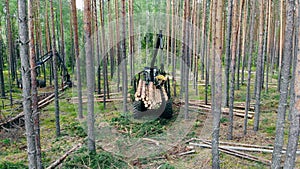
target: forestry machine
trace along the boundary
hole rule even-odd
[[[154,66],[158,52],[159,48],[163,49],[163,38],[161,29],[159,34],[157,34],[157,39],[155,49],[154,48],[153,56],[150,67],[145,67],[143,71],[139,72],[133,79],[134,96],[133,107],[133,114],[134,118],[151,117],[159,117],[168,119],[172,117],[173,113],[172,107],[172,103],[170,91],[170,82],[169,78],[164,70],[163,64],[161,64],[161,68],[159,69],[155,66]]]
[[[58,52],[55,52],[55,56],[58,58],[58,62],[56,63],[61,64],[62,69],[64,70],[65,74],[62,72],[63,76],[63,85],[69,85],[67,86],[72,87],[72,82],[70,78],[70,76],[67,69],[66,65],[65,65],[63,60],[60,56]],[[41,59],[39,59],[41,60],[36,62],[36,67],[40,67],[41,66],[46,62],[53,57],[53,53],[54,52],[50,51],[44,55],[44,57],[43,55]]]

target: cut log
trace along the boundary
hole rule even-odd
[[[55,93],[51,94],[42,100],[38,102],[38,109],[40,109],[46,106],[51,103],[54,99],[54,94]],[[7,125],[10,123],[14,123],[12,122],[16,121],[24,116],[24,112],[20,112],[19,114],[11,118],[4,122],[0,123],[0,127]],[[59,92],[64,91],[67,87],[68,89],[68,85],[64,86],[61,90],[60,88]],[[62,95],[61,93],[60,96]],[[1,127],[0,129],[1,131]]]
[[[264,164],[269,166],[272,163],[270,162],[272,161],[268,160],[258,157],[248,154],[238,151],[233,150],[219,146],[219,149],[220,151],[225,153],[231,155],[242,158],[254,161],[263,163]],[[207,148],[211,148],[211,144],[206,142],[204,144],[192,143],[188,143],[191,145],[201,147]]]
[[[202,110],[205,111],[209,112],[211,111],[211,107],[209,106],[204,106],[202,107],[198,106],[194,106],[190,105],[189,108]],[[242,113],[238,113],[234,111],[233,113],[234,115],[235,116],[244,118],[245,116],[246,115]],[[222,108],[222,113],[225,114],[229,114],[229,111],[227,111],[223,109]],[[253,115],[252,114],[248,114],[248,119],[252,119],[253,117]]]
[[[135,99],[136,98],[141,96],[142,84],[143,83],[141,79],[140,78],[138,85],[135,95]]]
[[[223,147],[235,150],[249,151],[258,152],[272,153],[273,151],[273,147],[271,146],[264,146],[248,144],[237,143],[229,142],[219,141],[221,147],[222,145]],[[210,142],[210,140],[206,140],[197,138],[193,138],[189,140],[188,139],[187,143],[192,141],[209,142]],[[285,154],[286,152],[286,148],[283,148],[282,153]],[[296,154],[300,154],[300,150],[298,150],[297,149]]]
[[[142,83],[142,90],[141,95],[141,99],[145,99],[146,95],[146,83],[144,80]]]
[[[48,169],[53,169],[55,168],[60,164],[73,152],[78,149],[82,146],[82,143],[80,143],[74,146],[74,147],[69,150],[62,156],[50,165],[46,168]]]

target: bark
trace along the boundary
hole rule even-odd
[[[60,135],[60,125],[59,104],[58,87],[59,89],[58,82],[57,67],[56,46],[55,29],[54,19],[54,15],[53,0],[50,0],[51,19],[51,23],[52,25],[51,29],[52,35],[52,52],[53,66],[54,82],[55,104],[55,118],[56,132],[56,136],[59,137]]]
[[[176,6],[175,8],[176,4],[176,1],[174,0],[171,1],[172,7],[172,20],[171,35],[172,39],[171,37],[171,45],[172,61],[172,77],[173,77],[172,79],[173,91],[174,89],[173,94],[175,98],[176,96],[176,82],[175,78],[176,74],[176,49],[175,51],[176,46],[175,31],[174,26],[175,28],[176,23],[175,14]]]
[[[33,169],[37,168],[36,146],[35,141],[34,125],[32,119],[33,119],[33,115],[31,107],[30,85],[30,76],[29,53],[28,49],[29,49],[28,43],[27,43],[29,39],[28,33],[27,14],[27,5],[25,0],[18,0],[19,26],[19,33],[20,47],[21,67],[22,79],[23,89],[22,87],[23,95],[23,109],[25,116],[25,124],[26,134],[27,144],[28,164],[28,168]]]
[[[281,7],[280,12],[281,13],[280,16],[280,28],[279,49],[278,66],[278,91],[280,91],[281,79],[281,71],[282,67],[283,51],[284,42],[285,32],[284,28],[285,24],[285,20],[284,16],[286,15],[285,6],[285,0],[281,0],[280,7]]]
[[[281,159],[282,155],[281,153],[284,141],[284,129],[286,110],[288,93],[288,89],[290,78],[289,79],[290,74],[290,70],[292,51],[293,36],[294,18],[294,13],[295,1],[293,0],[288,0],[287,2],[286,21],[285,33],[284,46],[281,75],[280,93],[281,93],[277,112],[276,133],[276,135],[274,143],[274,151],[272,157],[272,164],[271,168],[280,168],[281,164]]]
[[[6,0],[5,2],[6,12],[6,17],[7,35],[7,44],[8,64],[8,72],[9,90],[9,95],[10,105],[12,108],[13,103],[12,92],[12,83],[14,80],[14,65],[13,52],[12,35],[10,14],[9,1],[10,0]]]
[[[87,108],[88,117],[87,115],[88,136],[88,147],[89,151],[93,153],[96,151],[95,142],[95,138],[94,125],[95,121],[94,114],[94,88],[95,88],[94,84],[95,80],[94,73],[94,58],[92,54],[92,42],[91,21],[91,1],[89,0],[84,0],[84,32],[86,44],[85,42],[86,63],[86,67],[87,85],[87,95],[88,99]]]
[[[118,33],[116,35],[117,49],[116,53],[117,57],[117,70],[118,68],[117,73],[117,90],[119,93],[120,87],[120,79],[121,59],[120,42],[120,34]],[[119,9],[118,11],[119,7],[118,0],[115,0],[115,9],[116,25],[116,32],[121,32],[120,31],[119,26]]]
[[[126,13],[125,4],[125,0],[120,1],[122,2],[122,37],[121,43],[122,55],[122,78],[123,76],[122,80],[123,100],[123,111],[124,113],[127,112],[127,96],[128,90],[127,73],[126,48],[126,23],[125,19]]]
[[[97,66],[99,69],[97,72],[98,76],[97,74],[97,81],[98,79],[97,85],[98,83],[97,89],[98,87],[97,93],[100,94],[101,92],[101,71],[100,66],[101,62],[100,55],[99,33],[98,19],[97,10],[96,0],[93,0],[94,9],[93,13],[94,11],[95,19],[95,26],[94,24],[95,28],[94,30],[96,37],[96,52],[97,62]]]
[[[260,111],[260,106],[261,94],[262,84],[263,62],[263,51],[264,25],[264,0],[261,0],[260,3],[260,12],[259,31],[259,40],[258,55],[256,65],[256,84],[255,101],[256,99],[255,108],[254,129],[254,131],[258,131],[259,127]]]
[[[201,62],[200,66],[201,72],[201,79],[204,80],[204,76],[205,72],[204,68],[205,62],[204,60],[205,56],[204,57],[205,51],[205,41],[207,37],[206,36],[206,17],[207,19],[206,12],[206,8],[207,2],[205,1],[207,0],[203,1],[202,22],[201,33],[202,31],[201,46]]]
[[[238,21],[240,26],[239,25],[237,40],[237,48],[236,57],[238,58],[237,63],[237,90],[240,90],[240,71],[241,55],[241,47],[242,41],[241,43],[242,39],[242,23],[243,11],[245,11],[244,7],[245,5],[245,0],[243,0],[240,2],[239,15],[240,13]]]
[[[245,117],[247,117],[250,105],[251,98],[250,95],[251,77],[252,60],[253,50],[253,40],[254,32],[255,16],[255,12],[256,0],[251,0],[251,13],[250,30],[249,48],[248,66],[248,70],[247,85],[246,99],[245,108],[245,109],[244,128],[243,126],[244,135],[248,134],[247,133],[247,128],[248,118]]]
[[[249,11],[250,7],[249,9],[249,0],[246,0],[244,9],[245,9],[243,14],[242,33],[242,44],[241,49],[242,65],[242,73],[241,82],[243,86],[244,82],[245,72],[246,58],[247,58],[246,55],[246,38],[247,34],[245,33],[248,33],[247,27]]]
[[[183,35],[182,54],[183,55],[182,62],[182,71],[183,71],[181,75],[182,79],[181,80],[183,83],[184,87],[184,94],[185,102],[184,113],[185,119],[187,119],[189,118],[188,109],[188,90],[189,68],[189,61],[190,59],[188,46],[189,44],[189,26],[186,24],[189,23],[189,16],[190,16],[189,12],[189,8],[190,4],[189,0],[185,0],[184,3],[184,7],[183,26]],[[182,89],[183,87],[183,86],[181,87]],[[182,91],[183,93],[183,90]],[[182,96],[183,98],[183,95]]]
[[[298,2],[296,7],[298,16],[297,17],[297,23],[295,27],[297,29],[298,33],[295,35],[298,42],[296,49],[297,47],[297,49],[294,60],[293,73],[293,78],[291,84],[291,88],[294,90],[291,92],[290,115],[291,122],[289,130],[289,135],[287,147],[285,163],[284,164],[284,168],[295,168],[296,153],[298,145],[300,129],[300,99],[299,98],[300,94],[300,46],[299,39],[300,33],[299,29],[300,13],[299,2]]]
[[[59,4],[60,18],[60,30],[61,42],[60,40],[61,51],[60,51],[64,66],[65,65],[66,65],[65,47],[64,29],[63,18],[63,13],[62,9],[63,5],[62,4],[62,0],[59,0]],[[63,72],[63,78],[66,74],[66,72],[64,69]],[[63,84],[63,81],[62,82]]]
[[[129,55],[130,71],[130,78],[132,81],[134,74],[134,34],[133,30],[134,32],[133,17],[133,0],[129,0],[128,8],[129,14],[128,12],[129,24]]]
[[[233,0],[228,0],[228,5],[227,9],[228,13],[227,22],[227,26],[226,35],[227,33],[226,40],[226,49],[225,66],[225,81],[224,86],[225,90],[224,94],[225,94],[224,100],[225,102],[225,106],[228,107],[229,105],[229,74],[230,64],[231,48],[231,43],[232,19],[232,6]]]
[[[13,43],[12,30],[10,9],[9,4],[9,0],[6,0],[5,2],[6,10],[6,14],[7,30],[7,39],[8,55],[9,65],[9,69],[13,82],[15,79],[15,61],[13,51]]]
[[[110,70],[111,80],[114,76],[115,64],[115,49],[113,45],[114,40],[114,36],[112,26],[113,25],[109,24],[108,26],[110,37],[110,45],[109,49],[110,55]],[[111,1],[109,1],[107,2],[108,6],[108,17],[109,23],[113,23],[112,22],[111,11],[110,5]],[[107,92],[108,94],[108,98],[109,96],[109,91]],[[96,5],[96,0],[95,3]],[[109,89],[108,87],[107,89]],[[95,9],[96,11],[96,8]]]
[[[80,64],[80,56],[78,36],[78,28],[77,13],[76,2],[75,0],[71,0],[72,16],[73,25],[74,37],[75,53],[76,65],[76,69],[77,87],[77,92],[79,100],[78,101],[78,118],[81,119],[83,118],[82,107],[82,89]]]
[[[230,122],[228,131],[228,135],[227,139],[231,140],[232,139],[233,129],[233,114],[234,98],[235,82],[235,78],[236,60],[236,56],[237,38],[239,26],[238,17],[239,16],[238,9],[238,2],[239,1],[235,0],[233,6],[234,4],[233,10],[233,14],[232,38],[231,58],[231,63],[230,67],[231,75],[230,85],[229,104],[229,110],[230,108],[229,115],[229,120]]]
[[[40,132],[39,114],[38,109],[38,99],[37,82],[36,75],[37,77],[36,66],[36,54],[35,50],[34,31],[34,19],[33,4],[33,0],[29,0],[28,3],[28,14],[29,18],[28,22],[29,32],[29,55],[30,59],[31,77],[31,93],[32,107],[32,111],[34,127],[34,131],[36,148],[36,153],[37,167],[38,169],[42,169],[43,168],[42,161],[41,153]]]
[[[213,124],[212,143],[212,168],[220,168],[219,149],[219,142],[220,122],[221,113],[222,99],[222,63],[221,59],[222,55],[222,20],[223,2],[222,0],[218,0],[217,6],[216,19],[216,31],[215,38],[216,42],[215,51],[216,55],[215,60],[215,90],[215,105],[213,111]]]
[[[268,40],[266,50],[267,50],[266,53],[267,58],[266,61],[267,59],[266,67],[267,65],[266,72],[266,78],[265,91],[268,92],[269,74],[271,57],[272,37],[272,0],[267,0],[269,1],[268,14],[269,14],[268,17],[268,28],[267,30],[268,34],[268,38],[267,38]]]
[[[48,12],[48,1],[45,1],[45,11],[46,9],[45,16],[45,31],[46,47],[46,52],[50,52],[52,47],[51,48],[50,29],[49,23]],[[49,77],[50,85],[52,85],[52,68],[53,64],[51,60],[50,62],[50,66],[49,64],[50,69],[49,72],[50,76]],[[46,76],[46,73],[43,75]]]
[[[1,37],[0,39],[0,86],[1,98],[5,98],[5,84],[3,70],[4,72],[3,68],[4,64],[3,59],[3,42]]]

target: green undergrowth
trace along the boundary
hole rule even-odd
[[[142,137],[151,136],[163,133],[167,126],[174,120],[176,120],[174,118],[170,120],[161,118],[151,121],[149,121],[142,123],[135,122],[130,119],[130,118],[123,115],[121,115],[117,117],[113,117],[110,121],[110,124],[114,126],[120,131],[126,131],[122,133],[126,133],[128,136],[138,138]]]
[[[20,162],[15,162],[17,163],[11,162],[3,161],[5,162],[0,162],[0,168],[3,169],[23,169],[28,168],[24,163]]]
[[[62,169],[67,169],[74,168],[72,169],[91,168],[111,169],[129,168],[127,163],[122,160],[122,159],[115,156],[110,153],[102,151],[93,154],[89,153],[89,152],[86,146],[84,146],[72,154],[63,164]]]

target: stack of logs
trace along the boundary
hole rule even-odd
[[[161,103],[162,103],[162,99],[160,89],[156,88],[156,87],[153,82],[149,82],[149,84],[146,84],[146,81],[144,81],[140,79],[138,85],[135,95],[135,101],[141,101],[144,103],[145,107],[149,109],[153,109],[158,108]],[[162,91],[165,99],[167,102],[168,98],[167,93],[166,94],[165,88],[162,87]]]

